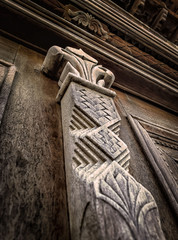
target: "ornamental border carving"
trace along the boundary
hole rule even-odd
[[[168,164],[163,157],[161,152],[159,152],[154,142],[151,138],[148,133],[142,125],[143,120],[130,115],[128,115],[128,120],[145,154],[156,174],[159,180],[159,181],[163,188],[169,200],[171,205],[175,212],[176,216],[178,216],[178,200],[177,181],[175,176],[173,176],[172,172]],[[148,121],[145,123],[149,125]],[[176,144],[177,146],[177,141]]]

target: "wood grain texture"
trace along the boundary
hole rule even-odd
[[[129,114],[128,119],[134,132],[138,139],[143,150],[146,155],[146,156],[154,170],[163,188],[167,195],[171,205],[173,207],[175,215],[178,215],[178,206],[177,202],[178,200],[177,185],[175,180],[169,170],[161,155],[157,150],[156,147],[146,131],[141,125],[138,120],[137,120],[130,115]]]
[[[12,85],[13,84],[16,72],[16,68],[15,66],[10,64],[7,62],[0,59],[0,124],[1,124],[3,116],[6,106],[9,96],[11,91]]]
[[[5,240],[14,239],[68,239],[68,224],[66,200],[66,192],[64,168],[63,158],[62,135],[60,119],[60,107],[55,101],[55,96],[58,90],[57,83],[52,81],[41,74],[40,69],[43,60],[43,56],[21,46],[15,60],[18,73],[17,78],[10,96],[0,130],[0,163],[2,171],[1,178],[1,191],[0,195],[1,203],[1,213],[0,217],[1,221],[0,238]]]
[[[18,48],[18,44],[9,40],[8,39],[1,36],[0,37],[0,55],[4,57],[3,58],[4,60],[9,62],[12,63],[14,62],[16,54],[17,54]]]

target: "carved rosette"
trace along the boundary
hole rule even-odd
[[[114,80],[114,75],[107,69],[98,64],[96,60],[89,56],[81,50],[70,48],[62,49],[58,47],[52,47],[49,51],[43,64],[43,69],[44,73],[55,78],[59,78],[59,83],[60,89],[57,96],[57,100],[61,103],[65,161],[66,176],[68,199],[69,212],[71,235],[72,239],[132,239],[164,239],[159,220],[159,216],[156,204],[151,194],[131,177],[128,172],[129,161],[130,157],[128,147],[119,137],[120,123],[120,117],[113,102],[114,92],[108,89]]]

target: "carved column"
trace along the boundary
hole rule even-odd
[[[108,89],[114,80],[113,74],[107,69],[99,65],[97,61],[80,50],[70,48],[62,49],[58,47],[52,47],[48,52],[43,65],[43,70],[46,74],[59,79],[59,83],[60,89],[58,93],[57,100],[61,102],[65,161],[68,200],[71,236],[72,239],[132,239],[165,239],[160,226],[159,216],[156,204],[151,194],[128,173],[129,159],[129,151],[126,144],[119,138],[120,122],[120,118],[115,107],[113,100],[115,93]]]

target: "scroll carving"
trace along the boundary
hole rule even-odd
[[[86,13],[82,11],[75,11],[75,12],[69,9],[68,12],[69,16],[71,16],[74,21],[78,22],[78,24],[80,24],[85,27],[88,27],[88,29],[96,33],[101,36],[103,40],[104,40],[108,39],[108,35],[109,36],[107,31],[103,29],[103,27],[101,23],[90,14]]]
[[[174,79],[177,79],[177,71],[155,58],[156,55],[154,53],[154,57],[150,55],[151,49],[146,53],[141,50],[137,41],[132,39],[133,45],[124,40],[117,34],[115,34],[109,30],[107,26],[96,19],[90,14],[79,10],[80,9],[75,8],[71,5],[67,5],[65,12],[65,19],[75,22],[77,25],[81,25],[86,28],[95,33],[103,40],[109,43],[134,57],[150,66],[155,69]],[[143,11],[145,4],[146,0],[136,0],[132,6],[130,10],[131,13],[137,15],[143,15]],[[155,18],[154,23],[155,29],[159,30],[164,22],[165,18],[165,14],[160,14],[165,12],[166,8],[162,8],[163,12],[162,9],[156,18],[156,13],[154,14],[156,19]],[[147,13],[150,23],[150,25],[153,21],[153,17],[151,17]],[[176,34],[176,31],[173,31],[173,38]],[[124,38],[128,39],[128,36]]]
[[[64,58],[63,66],[59,77],[60,89],[58,93],[57,100],[61,102],[65,161],[66,176],[71,234],[72,239],[94,240],[99,239],[164,239],[159,220],[159,216],[156,204],[151,194],[131,177],[128,172],[129,162],[130,157],[128,147],[119,137],[120,123],[120,117],[113,102],[114,92],[102,86],[109,86],[114,78],[113,74],[108,70],[97,65],[97,61],[86,54],[82,50],[78,50],[70,48],[63,49],[55,47],[60,64]],[[50,57],[55,64],[57,60],[53,61],[53,55],[48,53],[43,65],[43,71],[47,74],[51,73],[52,66],[50,64]],[[59,65],[55,74],[59,72]],[[98,83],[101,80],[103,84]],[[109,85],[107,81],[109,78]]]

